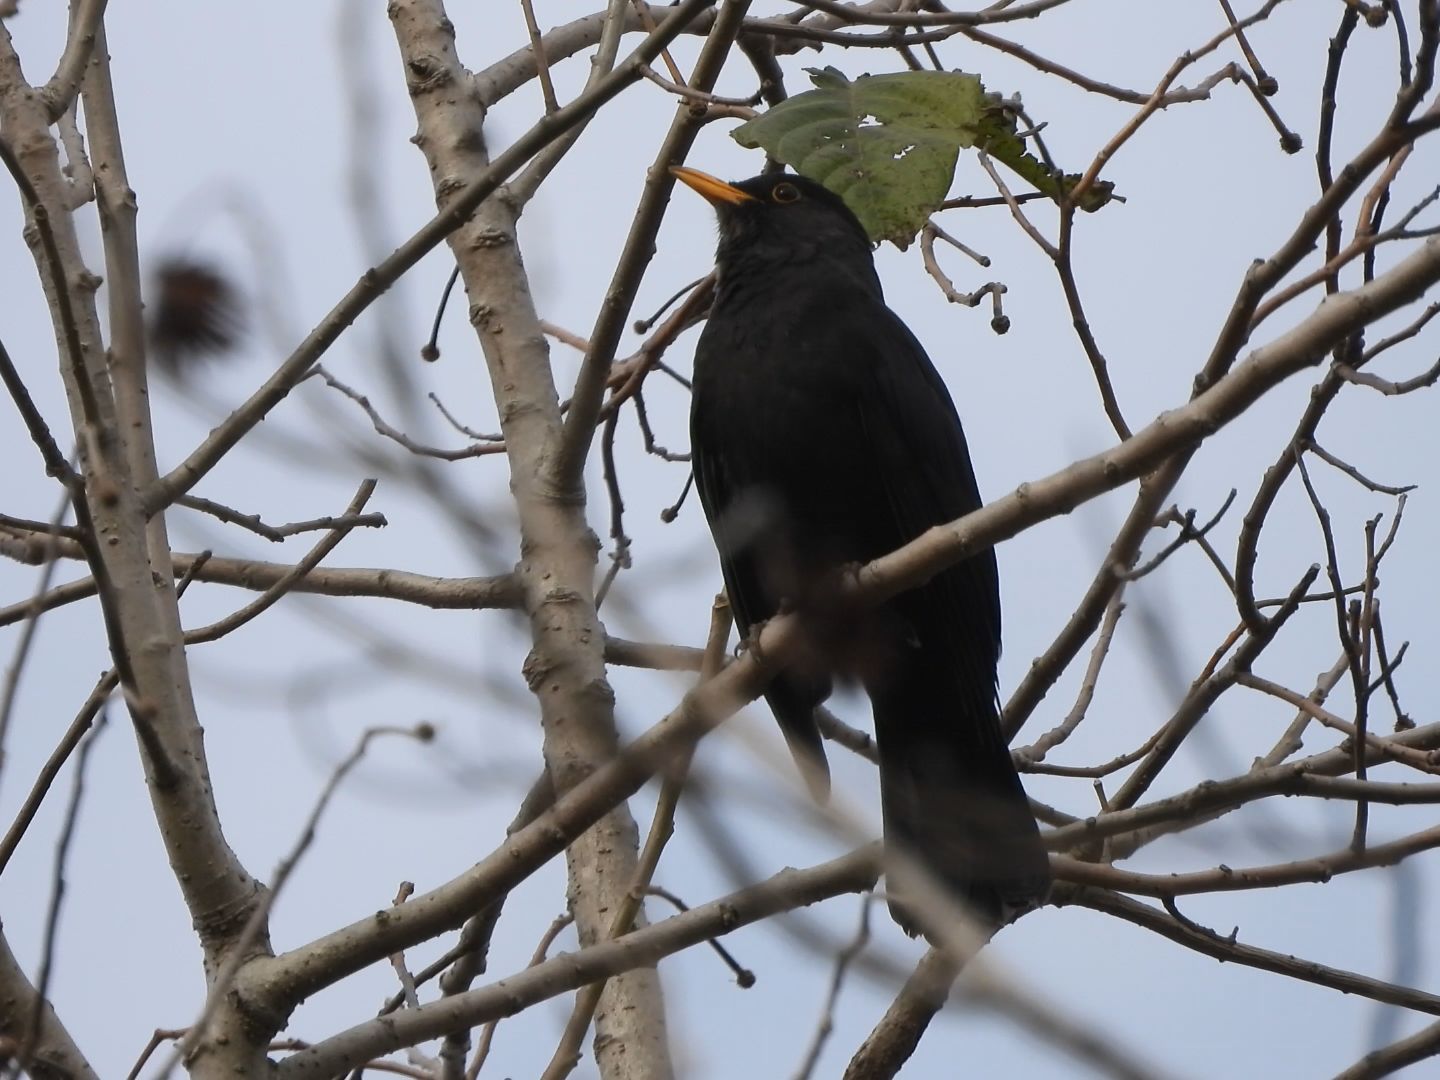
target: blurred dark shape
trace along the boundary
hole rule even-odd
[[[177,380],[183,380],[197,361],[224,356],[235,349],[244,330],[244,308],[239,292],[222,270],[214,264],[182,256],[170,256],[162,260],[153,274],[150,293],[148,330],[150,354],[162,370]]]

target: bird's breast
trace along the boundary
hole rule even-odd
[[[698,456],[711,462],[711,476],[725,476],[723,486],[697,474],[712,520],[744,513],[748,524],[737,533],[751,536],[778,529],[797,555],[830,563],[858,560],[896,545],[870,535],[876,528],[875,510],[885,502],[884,488],[861,430],[861,406],[872,358],[863,335],[845,327],[875,302],[861,296],[848,305],[792,291],[789,305],[731,296],[716,306],[697,347],[691,418],[692,442]]]

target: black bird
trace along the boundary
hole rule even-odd
[[[765,695],[812,790],[824,797],[829,774],[814,714],[838,677],[860,681],[873,705],[887,846],[913,857],[974,914],[995,926],[1040,901],[1049,885],[1048,861],[1000,728],[995,682],[1001,639],[998,576],[993,550],[977,554],[874,609],[842,608],[833,599],[839,570],[890,553],[934,525],[961,517],[981,504],[962,427],[948,391],[917,339],[885,303],[865,229],[837,195],[804,177],[774,173],[730,185],[693,169],[675,168],[672,173],[715,205],[719,222],[716,296],[695,354],[691,430],[694,477],[720,556],[728,595],[742,635],[786,608],[800,613],[812,649],[776,676]],[[914,912],[892,899],[891,913],[910,934],[921,928]]]

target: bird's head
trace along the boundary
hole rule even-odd
[[[872,246],[861,223],[840,197],[813,180],[789,173],[770,173],[732,184],[687,167],[672,167],[671,174],[703,196],[716,208],[720,235],[716,260],[723,277],[727,270],[742,268],[749,271],[814,262],[822,258],[868,277],[873,277]]]

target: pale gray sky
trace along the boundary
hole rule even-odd
[[[207,404],[160,384],[154,394],[162,468],[177,461],[375,261],[431,215],[433,198],[384,5],[158,4],[115,8],[108,29],[130,177],[139,197],[142,257],[177,247],[221,257],[273,312],[235,361],[203,373]],[[284,949],[388,904],[403,878],[426,890],[492,849],[538,764],[536,716],[517,673],[525,647],[508,614],[430,612],[376,601],[293,598],[223,642],[190,650],[218,798],[230,840],[253,873],[265,877],[288,849],[328,773],[365,726],[428,719],[442,728],[437,746],[380,742],[342,791],[274,914],[274,944]],[[1317,90],[1339,3],[1321,17],[1297,3],[1251,37],[1282,89],[1274,104],[1307,147],[1289,158],[1246,91],[1233,85],[1153,119],[1104,173],[1129,200],[1080,220],[1077,272],[1122,405],[1134,427],[1183,402],[1249,261],[1272,251],[1313,196]],[[1131,926],[1079,910],[1047,908],[1000,934],[992,958],[1052,1004],[1178,1077],[1306,1077],[1332,1074],[1366,1051],[1377,1008],[1368,1001],[1204,958]],[[911,252],[878,254],[889,299],[928,347],[958,401],[984,492],[993,498],[1113,442],[1051,267],[1002,208],[950,214],[945,226],[994,259],[990,271],[942,255],[962,288],[995,276],[1008,284],[1009,335],[992,335],[987,310],[948,306]],[[127,720],[116,709],[94,752],[68,879],[53,996],[61,1015],[102,1076],[123,1076],[154,1028],[188,1024],[203,998],[198,952],[153,825]],[[673,103],[658,87],[641,83],[598,117],[525,214],[521,237],[542,316],[588,333]],[[743,991],[706,949],[663,961],[676,1057],[684,1077],[787,1076],[804,1055],[832,969],[773,924],[743,929],[725,943],[759,980]],[[1232,603],[1193,549],[1136,587],[1089,720],[1053,760],[1088,765],[1136,746],[1155,726],[1236,622]],[[1437,510],[1428,486],[1440,449],[1432,396],[1391,400],[1352,391],[1328,415],[1324,444],[1385,483],[1421,483],[1383,578],[1387,636],[1415,642],[1399,682],[1421,723],[1436,698]],[[686,467],[645,457],[627,420],[623,477],[636,569],[621,575],[605,617],[623,635],[701,644],[719,572],[695,501],[672,526],[657,519],[682,486]],[[265,427],[329,449],[328,458],[283,446],[242,447],[196,491],[278,522],[339,512],[371,467],[345,451],[352,444],[401,462],[348,403],[310,383],[274,412]],[[1390,971],[1392,875],[1376,870],[1281,892],[1193,898],[1188,916],[1251,943],[1385,978]],[[442,250],[426,260],[331,349],[326,367],[389,407],[382,341],[469,426],[493,430],[495,414],[462,301],[451,308],[437,365],[416,358],[450,263]],[[374,503],[391,525],[349,537],[328,563],[461,575],[502,570],[514,556],[502,461],[485,457],[436,470],[499,536],[488,545],[443,520],[400,474],[383,476]],[[1133,486],[1001,546],[1006,630],[1002,696],[1053,638],[1088,583]],[[1175,58],[1219,27],[1218,5],[1090,1],[1006,31],[1040,53],[1118,84],[1148,90]],[[815,862],[842,847],[812,826],[796,776],[756,765],[750,745],[780,746],[763,707],[753,707],[701,751],[756,875]],[[93,606],[80,603],[43,619],[0,774],[0,820],[6,820],[107,660]],[[1339,849],[1347,839],[1351,809],[1283,799],[1142,854],[1136,868],[1175,871],[1266,863]],[[1226,557],[1262,471],[1281,451],[1314,378],[1300,376],[1203,449],[1177,495],[1206,518],[1235,486],[1240,496],[1214,537]],[[1077,171],[1134,111],[957,40],[941,56],[1025,102],[1063,166]],[[1085,1071],[1004,1020],[957,1006],[929,1033],[905,1076],[1067,1078]],[[49,324],[13,196],[0,203],[0,334],[57,431],[65,416]],[[1244,770],[1288,722],[1292,711],[1241,690],[1225,698],[1153,793]],[[68,770],[0,882],[0,916],[18,957],[34,972]],[[704,201],[677,193],[635,314],[710,268],[714,225]],[[1336,160],[1353,151],[1390,104],[1394,37],[1360,32],[1346,64]],[[518,969],[564,901],[558,864],[526,883],[509,901],[490,956],[492,978]],[[1281,595],[1324,553],[1309,507],[1288,488],[1261,547],[1261,593]],[[1263,673],[1304,691],[1336,657],[1332,609],[1314,604],[1264,659]],[[372,1015],[396,981],[382,964],[303,1005],[288,1032],[312,1041]],[[531,1077],[547,1060],[570,1005],[562,998],[502,1024],[486,1075]],[[18,423],[0,420],[3,510],[48,518],[58,498]],[[452,5],[462,61],[478,70],[524,42],[517,4]],[[685,812],[658,879],[694,903],[735,887]],[[888,1002],[894,988],[852,976],[817,1076],[835,1076]],[[176,548],[294,560],[309,544],[303,537],[282,548],[179,510],[170,516]],[[60,8],[31,2],[7,23],[34,82],[49,75],[65,28]],[[652,724],[675,702],[686,681],[620,669],[612,675],[627,732]],[[1317,474],[1353,569],[1364,518],[1394,505],[1332,474]],[[750,176],[762,161],[733,144],[722,121],[704,129],[690,163],[723,176]],[[684,448],[686,395],[658,377],[646,398],[662,444]],[[533,83],[494,110],[487,139],[497,148],[532,121],[540,96]],[[1027,777],[1033,796],[1080,815],[1096,806],[1088,781]],[[839,791],[875,820],[874,770],[832,751]],[[183,601],[187,622],[205,622],[248,599],[234,590],[199,586]],[[1021,735],[1031,740],[1068,711],[1083,663],[1075,665]],[[366,221],[383,246],[367,249],[355,222],[353,154],[381,200]],[[1440,170],[1434,146],[1422,146],[1395,203],[1408,206]],[[852,933],[859,902],[845,897],[807,914],[842,939]],[[1377,837],[1425,827],[1428,811],[1375,809]],[[848,72],[894,70],[893,52],[826,52]],[[0,604],[28,595],[36,571],[0,562]],[[1146,612],[1179,658],[1179,683],[1158,676]],[[459,444],[423,401],[406,427],[446,446]],[[912,958],[919,952],[876,910],[874,947]],[[1433,359],[1433,346],[1399,353],[1384,373],[1409,376]],[[955,192],[989,194],[985,174],[963,157]],[[555,71],[561,97],[576,91],[588,68],[580,56]],[[1434,857],[1421,856],[1411,880],[1422,905],[1435,886]],[[1423,937],[1416,984],[1434,983],[1436,944]],[[357,77],[374,106],[359,128],[348,111]],[[746,67],[732,61],[719,92],[749,93]],[[584,9],[541,0],[537,15],[548,26]],[[591,523],[604,536],[608,511],[595,469]],[[792,91],[803,88],[810,53],[784,61]],[[574,374],[574,354],[555,347],[559,382]],[[694,331],[666,359],[687,370]],[[836,706],[856,724],[869,724],[861,700]],[[0,654],[14,649],[14,626],[0,629]],[[697,49],[688,39],[674,49],[683,68]]]

